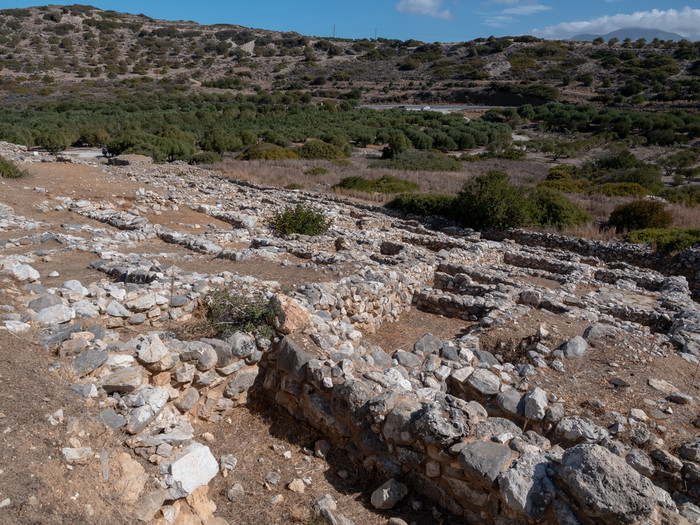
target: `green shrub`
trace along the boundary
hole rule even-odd
[[[369,168],[387,169],[395,169],[421,171],[460,171],[462,167],[461,162],[456,158],[438,153],[415,150],[407,150],[390,159],[385,159],[373,162],[369,166]]]
[[[189,163],[194,165],[213,164],[223,161],[219,154],[212,151],[207,151],[196,154],[190,159]]]
[[[320,167],[315,167],[309,169],[305,171],[304,172],[305,175],[311,175],[311,176],[328,174],[329,172],[326,168]]]
[[[648,228],[666,228],[672,225],[673,219],[671,213],[667,211],[663,203],[657,201],[647,200],[640,200],[616,207],[611,214],[608,221],[608,226],[614,227],[618,233],[627,230],[631,231]]]
[[[343,158],[347,156],[341,149],[334,145],[320,140],[313,140],[299,147],[298,147],[293,150],[299,157],[307,159],[327,159],[329,160]]]
[[[582,211],[577,205],[572,202],[562,193],[556,190],[549,188],[537,188],[529,196],[532,206],[530,212],[532,222],[536,223],[542,226],[554,226],[559,228],[582,225],[591,221],[592,217],[588,214]]]
[[[355,176],[344,178],[337,184],[331,187],[333,189],[341,189],[356,190],[369,193],[379,192],[380,193],[407,193],[415,191],[419,189],[419,185],[414,182],[405,180],[389,175],[385,175],[380,178],[375,180],[367,179],[360,176]]]
[[[403,133],[399,131],[392,133],[389,137],[388,144],[383,151],[383,158],[391,159],[396,157],[402,153],[409,150],[412,146],[410,139]]]
[[[199,145],[201,149],[214,152],[220,154],[226,152],[236,151],[242,149],[243,145],[242,139],[238,136],[227,134],[223,129],[218,128],[207,131],[199,142]]]
[[[308,206],[298,204],[294,208],[288,207],[281,212],[276,213],[270,223],[270,226],[280,234],[291,234],[296,233],[313,236],[323,234],[330,228],[332,221],[326,219],[324,213]]]
[[[569,180],[579,179],[582,175],[582,170],[576,166],[566,164],[562,164],[552,167],[549,171],[546,180],[548,181]]]
[[[503,229],[522,226],[530,221],[530,205],[524,197],[522,190],[511,184],[506,173],[498,171],[490,171],[486,174],[476,177],[468,181],[458,195],[455,202],[455,212],[456,218],[462,225],[476,229],[486,229],[490,228]]]
[[[283,188],[290,190],[304,189],[304,187],[302,184],[296,183],[291,183],[287,185]]]
[[[668,201],[673,203],[682,204],[689,207],[700,206],[700,186],[686,185],[686,186],[670,188],[665,189],[658,195]]]
[[[459,156],[460,161],[465,162],[471,163],[475,162],[479,162],[483,161],[487,159],[487,156],[486,156],[482,154],[475,154],[473,155],[471,154],[464,153]]]
[[[592,193],[597,193],[609,196],[625,196],[641,198],[649,194],[649,190],[637,183],[621,182],[623,183],[607,183],[592,189]]]
[[[241,330],[252,332],[256,331],[262,333],[271,332],[271,326],[274,318],[279,312],[270,302],[263,291],[259,291],[246,295],[231,287],[226,287],[211,292],[206,295],[203,302],[205,307],[208,322],[214,327],[219,334],[226,335]]]
[[[687,248],[691,247],[700,242],[700,228],[650,228],[635,231],[627,234],[624,238],[625,242],[644,243],[650,244],[662,251],[671,253],[681,251]]]
[[[565,193],[583,193],[588,191],[588,183],[584,180],[547,180],[538,184],[538,188],[547,188],[559,191]]]
[[[5,178],[20,178],[26,176],[26,172],[18,167],[12,162],[0,156],[0,177]]]
[[[488,155],[489,157],[507,160],[522,161],[527,159],[526,150],[510,146],[499,152],[489,152]]]
[[[36,140],[36,144],[45,149],[51,154],[55,155],[69,147],[72,141],[70,135],[64,131],[60,129],[56,130],[47,131],[40,133]]]
[[[660,166],[649,164],[643,164],[643,165],[628,169],[618,171],[613,173],[608,176],[610,182],[617,183],[636,183],[648,189],[654,195],[663,189],[662,172]]]
[[[451,217],[453,214],[453,209],[455,197],[450,195],[432,193],[412,194],[405,193],[398,195],[384,206],[400,211],[404,213],[419,215],[424,217],[435,216]]]
[[[264,143],[256,144],[249,147],[236,158],[239,160],[270,160],[293,159],[300,159],[299,155],[294,151],[283,148],[272,144]]]

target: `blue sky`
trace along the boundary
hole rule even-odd
[[[344,38],[371,38],[375,36],[405,40],[411,38],[428,42],[438,41],[451,42],[464,41],[479,37],[529,34],[550,38],[568,38],[580,32],[602,34],[624,27],[650,27],[678,33],[693,40],[700,40],[700,0],[467,0],[310,0],[306,1],[278,0],[231,0],[225,1],[135,0],[82,0],[99,8],[147,15],[151,17],[170,20],[192,20],[203,24],[227,23],[272,30],[293,31],[312,36],[332,36],[335,24],[335,35]],[[35,2],[0,0],[0,8],[24,7],[39,4]]]

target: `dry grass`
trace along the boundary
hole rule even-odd
[[[689,207],[678,204],[669,204],[668,208],[674,219],[674,226],[681,227],[700,227],[700,207]]]

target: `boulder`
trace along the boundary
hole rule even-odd
[[[476,442],[468,443],[462,447],[459,453],[458,460],[468,478],[473,479],[489,487],[491,487],[503,468],[510,459],[511,453],[509,447],[491,442]]]
[[[650,517],[655,507],[657,498],[653,485],[649,479],[639,474],[622,459],[598,445],[576,445],[564,453],[559,471],[559,476],[568,493],[586,516],[599,520],[603,523],[633,523]]]
[[[609,433],[603,428],[597,425],[589,419],[576,416],[567,416],[560,420],[555,429],[555,438],[567,443],[597,443],[609,437]]]
[[[477,369],[467,378],[466,383],[472,388],[483,395],[497,395],[500,391],[500,378],[488,370],[484,369]]]
[[[576,336],[565,343],[559,348],[562,350],[567,358],[579,357],[583,355],[588,347],[588,343],[584,338],[580,336]]]
[[[285,337],[280,343],[277,355],[277,364],[278,368],[288,373],[294,379],[299,382],[303,382],[306,378],[306,365],[314,356],[306,352],[289,337]]]
[[[33,319],[35,324],[42,326],[45,326],[57,324],[64,324],[75,318],[75,311],[70,307],[60,304],[44,308],[35,315]]]
[[[374,507],[381,510],[391,509],[408,494],[408,490],[407,486],[391,478],[372,493],[371,498],[371,502]]]
[[[528,420],[540,421],[544,418],[548,404],[546,391],[538,387],[536,387],[531,390],[523,397],[524,409],[524,415]]]
[[[508,506],[517,512],[525,514],[531,518],[538,518],[543,515],[556,493],[555,487],[547,472],[550,467],[550,463],[543,455],[525,454],[518,459],[513,467],[505,471],[498,476],[498,483],[503,499]]]
[[[273,321],[274,327],[283,334],[289,334],[299,332],[309,326],[311,322],[310,314],[295,300],[283,294],[277,294],[271,298],[269,305],[273,312],[275,312],[275,317]]]
[[[195,442],[185,448],[179,453],[160,465],[160,472],[165,475],[164,482],[169,489],[168,494],[170,499],[177,499],[187,497],[196,489],[208,484],[210,480],[216,476],[219,470],[219,464],[207,446]]]

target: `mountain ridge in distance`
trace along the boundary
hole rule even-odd
[[[629,37],[633,42],[643,37],[648,43],[657,37],[660,40],[668,40],[679,41],[687,37],[674,33],[653,28],[632,27],[619,29],[605,34],[592,34],[584,33],[573,36],[569,40],[590,41],[600,37],[607,41],[612,38],[617,38],[621,41]]]

